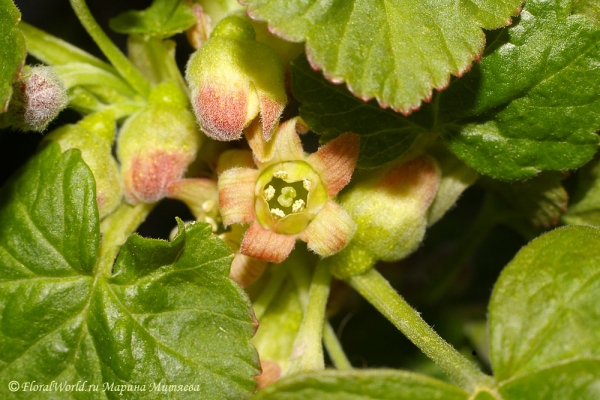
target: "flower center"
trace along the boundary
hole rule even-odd
[[[263,171],[259,177],[256,188],[256,203],[255,208],[258,221],[266,228],[282,234],[295,234],[301,232],[321,209],[327,200],[327,194],[319,176],[310,165],[303,161],[291,161],[270,166]]]

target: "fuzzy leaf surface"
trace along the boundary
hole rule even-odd
[[[17,77],[23,65],[26,54],[25,41],[23,35],[16,27],[21,18],[21,14],[14,4],[12,0],[0,0],[0,99],[0,112],[4,112],[12,95],[12,83]]]
[[[494,37],[488,48],[488,53],[466,77],[454,81],[450,88],[441,94],[441,127],[451,150],[467,164],[481,173],[497,178],[507,180],[529,178],[544,170],[566,170],[580,167],[591,159],[598,146],[598,136],[595,132],[600,129],[600,85],[592,83],[600,81],[600,25],[583,15],[570,15],[570,2],[550,2],[539,0],[530,0],[514,25]]]
[[[260,391],[253,399],[258,400],[293,400],[316,399],[341,400],[351,399],[356,400],[410,400],[464,400],[468,399],[468,394],[458,387],[423,375],[401,371],[380,369],[382,370],[362,370],[350,371],[328,370],[303,373],[292,375],[280,380]]]
[[[407,113],[419,107],[422,101],[431,97],[434,88],[446,88],[451,75],[460,75],[469,69],[473,60],[481,56],[485,45],[485,37],[482,29],[495,29],[509,24],[511,16],[518,13],[522,0],[497,0],[458,2],[451,0],[340,0],[334,1],[312,0],[245,0],[251,17],[267,21],[272,32],[286,39],[297,42],[306,42],[307,55],[313,66],[320,69],[333,82],[346,82],[352,93],[363,99],[375,98],[384,106]]]
[[[490,344],[492,365],[500,393],[507,399],[533,399],[596,398],[600,392],[600,342],[597,335],[600,330],[600,231],[591,227],[572,226],[557,229],[534,240],[519,252],[503,271],[495,286],[489,308]]]
[[[403,154],[420,134],[428,132],[431,125],[431,107],[423,107],[419,112],[407,117],[388,109],[384,110],[374,101],[364,102],[351,94],[345,86],[333,84],[325,79],[323,75],[313,70],[305,58],[301,57],[292,62],[292,87],[295,97],[301,102],[300,115],[311,129],[322,136],[322,141],[326,142],[346,132],[353,132],[361,136],[358,164],[359,168],[374,168],[389,162]]]
[[[248,342],[256,329],[247,298],[237,286],[227,278],[232,253],[223,242],[213,236],[208,225],[196,224],[183,228],[171,243],[132,236],[121,250],[111,277],[96,274],[95,267],[99,250],[100,236],[94,177],[76,149],[61,153],[58,144],[52,143],[46,147],[0,192],[0,317],[0,398],[56,398],[57,392],[9,392],[9,381],[27,382],[35,380],[38,384],[86,382],[99,388],[90,392],[64,391],[61,398],[162,398],[169,395],[160,385],[190,385],[188,391],[177,392],[178,398],[237,398],[249,396],[254,389],[258,363],[255,351]],[[125,384],[138,385],[138,390],[122,389]]]
[[[190,6],[186,5],[182,0],[175,1],[169,0],[154,0],[151,6],[144,10],[138,11],[134,10],[125,12],[114,18],[110,22],[110,28],[117,32],[127,34],[144,34],[161,38],[165,38],[181,32],[192,26],[197,21]]]

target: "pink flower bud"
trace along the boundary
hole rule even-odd
[[[284,83],[283,65],[277,52],[268,46],[254,40],[255,34],[252,25],[242,17],[230,16],[221,21],[208,41],[190,58],[186,70],[186,79],[190,87],[193,107],[201,129],[211,138],[223,141],[237,140],[241,137],[243,130],[253,120],[260,115],[265,138],[269,139],[277,126],[287,100]]]
[[[125,189],[126,200],[133,204],[140,202],[149,203],[155,202],[167,196],[169,184],[181,179],[188,166],[195,158],[200,145],[201,137],[197,130],[194,116],[187,108],[187,99],[173,83],[166,83],[155,88],[150,96],[149,103],[144,109],[131,116],[122,127],[117,144],[117,153],[121,166],[121,174]]]
[[[68,97],[62,83],[50,67],[46,66],[25,67],[21,77],[13,83],[13,93],[5,119],[4,123],[12,126],[23,131],[33,131],[40,132],[46,129],[47,125],[68,105]]]

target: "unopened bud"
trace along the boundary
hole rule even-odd
[[[38,66],[30,67],[26,66],[20,78],[13,82],[13,94],[6,114],[2,116],[2,124],[11,126],[22,131],[33,131],[40,132],[46,129],[47,125],[68,105],[68,95],[62,83],[50,66]]]
[[[117,143],[117,153],[121,166],[121,174],[125,189],[126,200],[133,204],[140,202],[153,203],[167,196],[169,184],[182,178],[189,165],[195,158],[201,142],[201,136],[197,129],[194,115],[187,109],[187,99],[174,83],[168,82],[156,87],[150,95],[149,103],[144,109],[133,115],[123,124]]]
[[[103,112],[87,116],[76,124],[63,126],[53,131],[46,136],[44,140],[52,140],[59,143],[63,152],[72,148],[80,149],[83,159],[90,168],[96,181],[96,195],[99,213],[101,219],[112,211],[120,204],[122,197],[122,189],[119,177],[118,165],[112,154],[112,144],[115,132],[115,119],[111,112]]]
[[[403,163],[382,169],[364,180],[360,181],[340,196],[340,202],[357,224],[357,230],[349,246],[341,252],[327,260],[334,275],[343,278],[365,272],[372,267],[377,260],[388,261],[395,261],[405,258],[415,250],[423,239],[427,225],[428,210],[437,192],[440,180],[440,170],[436,161],[430,156],[421,156]]]
[[[224,141],[236,140],[240,138],[243,130],[260,114],[264,138],[268,140],[276,128],[287,101],[284,83],[283,65],[278,53],[267,45],[256,41],[253,26],[241,16],[231,16],[222,20],[216,27],[208,41],[190,58],[186,70],[186,78],[191,90],[193,107],[201,128],[208,136],[214,139]]]

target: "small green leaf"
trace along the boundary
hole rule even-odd
[[[344,81],[355,95],[364,99],[376,98],[380,104],[408,113],[419,107],[422,101],[431,98],[433,89],[446,87],[451,75],[460,75],[470,68],[472,61],[482,55],[486,39],[481,28],[494,29],[510,24],[510,16],[518,13],[522,0],[495,0],[464,2],[449,0],[378,0],[317,1],[293,0],[245,0],[249,7],[249,14],[254,18],[267,21],[272,32],[291,41],[306,42],[307,55],[313,66],[321,69],[331,81],[340,83]]]
[[[343,86],[331,84],[319,73],[312,70],[306,59],[302,57],[295,60],[292,64],[292,87],[295,97],[301,102],[300,115],[313,131],[324,136],[321,140],[328,141],[344,133],[351,131],[361,136],[360,149],[358,164],[359,168],[372,168],[380,166],[393,160],[402,155],[411,145],[420,133],[427,132],[427,127],[432,124],[430,116],[431,108],[426,107],[409,117],[405,117],[393,111],[381,109],[375,101],[365,102],[355,97]]]
[[[339,400],[372,400],[376,399],[385,400],[451,400],[468,399],[468,394],[458,387],[426,376],[408,372],[380,369],[382,370],[361,370],[349,371],[329,370],[295,374],[280,380],[260,391],[252,400],[295,400],[316,399]]]
[[[517,254],[503,271],[495,286],[489,308],[490,349],[493,369],[501,393],[506,393],[506,398],[532,399],[595,398],[591,397],[577,397],[584,386],[591,384],[590,376],[595,376],[595,391],[600,377],[600,343],[597,336],[600,331],[600,231],[591,227],[572,226],[554,230],[534,240]],[[540,394],[543,389],[549,392],[562,385],[563,389],[550,397]],[[581,380],[572,378],[579,375],[577,371],[586,371]],[[519,395],[509,396],[514,387]],[[538,383],[543,383],[539,388],[539,393],[535,393]],[[574,395],[562,396],[557,393],[568,393]],[[536,395],[532,397],[523,394],[528,392]]]
[[[21,14],[15,6],[12,0],[0,0],[0,99],[0,113],[6,111],[10,99],[12,94],[12,83],[17,77],[23,65],[26,54],[26,50],[24,37],[16,27],[21,18]]]
[[[128,34],[144,34],[160,38],[170,37],[187,29],[196,23],[196,19],[190,6],[185,4],[182,0],[175,1],[169,0],[154,0],[152,4],[148,9],[140,11],[129,11],[119,15],[110,21],[110,28],[117,32]]]
[[[232,256],[227,245],[213,235],[207,224],[180,225],[180,232],[172,243],[132,236],[122,248],[114,267],[114,276],[107,278],[93,274],[99,251],[100,233],[92,173],[82,160],[78,149],[61,153],[58,144],[51,143],[2,189],[0,211],[0,341],[0,398],[13,398],[7,383],[35,381],[40,384],[87,382],[86,398],[163,398],[177,392],[177,398],[240,398],[249,396],[255,389],[254,375],[258,374],[258,360],[254,349],[249,342],[256,328],[247,297],[227,276]],[[35,398],[56,398],[56,391],[35,392]],[[123,385],[137,385],[135,391]]]
[[[598,146],[598,136],[595,132],[600,129],[600,85],[589,83],[600,81],[600,25],[581,15],[570,15],[570,2],[531,0],[526,5],[518,21],[490,44],[490,53],[464,78],[454,81],[449,90],[441,94],[442,127],[451,150],[461,159],[479,172],[500,179],[518,179],[531,177],[543,170],[566,170],[580,167],[591,159]]]
[[[577,185],[566,213],[562,217],[563,222],[574,225],[590,225],[600,227],[600,160],[594,160],[579,170],[577,172]]]

